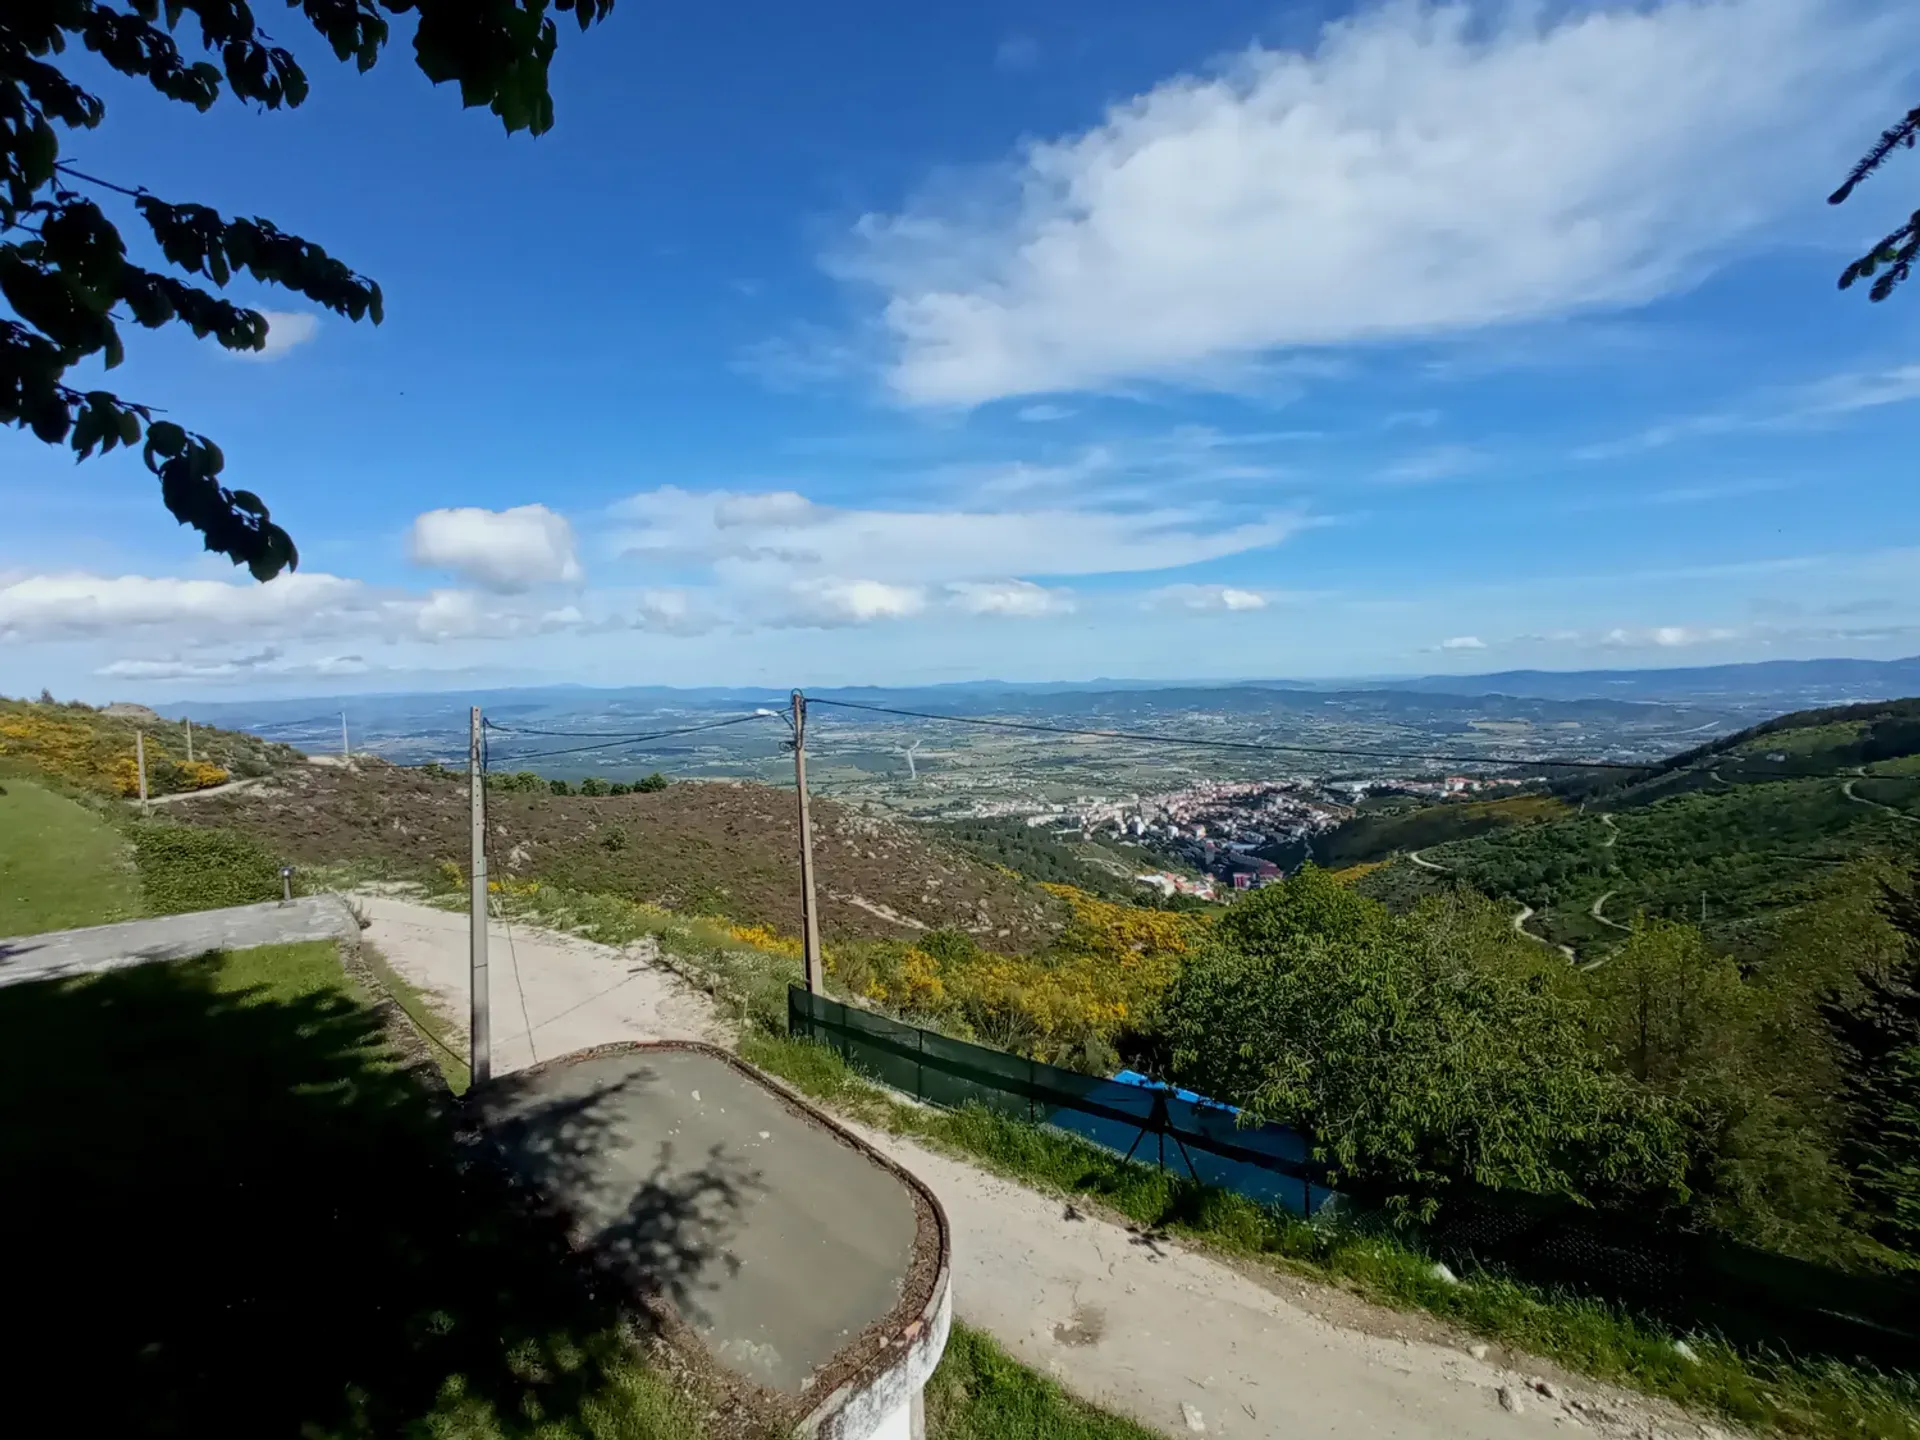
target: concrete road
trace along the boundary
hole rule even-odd
[[[624,950],[496,919],[489,928],[489,985],[494,1069],[501,1074],[533,1062],[616,1040],[705,1040],[728,1044],[731,1036],[715,1019],[710,999],[657,962],[651,940]],[[427,993],[438,1011],[465,1033],[469,1015],[469,923],[467,915],[377,895],[355,895],[354,902],[372,920],[364,936],[403,977]]]
[[[218,949],[240,949],[269,944],[357,937],[360,932],[355,916],[339,896],[325,895],[299,898],[287,904],[267,903],[0,940],[0,986],[76,976],[146,963],[187,958]]]
[[[1463,1339],[1422,1318],[1365,1305],[1344,1292],[1257,1270],[1242,1271],[1205,1254],[1156,1240],[897,1137],[863,1132],[869,1142],[923,1179],[941,1199],[953,1228],[955,1314],[1078,1394],[1184,1440],[1196,1434],[1187,1406],[1209,1435],[1254,1440],[1532,1440],[1583,1433],[1619,1440],[1717,1434],[1636,1397],[1561,1375],[1545,1362],[1495,1353],[1476,1360]],[[615,1039],[692,1038],[719,1030],[706,999],[638,953],[514,927],[540,1054],[549,1054]],[[444,999],[449,1017],[465,1017],[466,918],[395,900],[373,900],[371,937],[407,977]],[[525,1063],[526,1046],[514,1048],[508,1016],[516,1002],[504,959],[505,935],[495,929],[493,984],[497,1070]],[[1563,1399],[1547,1399],[1525,1385],[1545,1376]]]

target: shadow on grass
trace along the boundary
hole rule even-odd
[[[419,1429],[486,1437],[559,1422],[562,1434],[693,1435],[691,1412],[637,1362],[625,1341],[638,1321],[625,1290],[575,1259],[560,1225],[455,1138],[454,1105],[394,1062],[375,1015],[333,986],[234,988],[220,956],[89,979],[0,989],[0,1211],[13,1255],[7,1299],[20,1339],[9,1344],[8,1370],[88,1432],[128,1435],[366,1436]],[[641,1270],[670,1288],[703,1262],[734,1179],[702,1172],[641,1189],[625,1221]],[[553,1116],[555,1165],[586,1165],[594,1128]]]

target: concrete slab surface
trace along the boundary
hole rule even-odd
[[[626,1048],[556,1061],[501,1078],[471,1098],[508,1164],[523,1181],[567,1211],[581,1240],[672,1310],[722,1366],[755,1385],[793,1398],[806,1394],[845,1346],[900,1307],[914,1262],[919,1216],[911,1190],[896,1173],[793,1110],[779,1096],[717,1056],[694,1048]]]
[[[72,977],[141,964],[189,958],[211,951],[304,941],[357,939],[360,933],[357,919],[343,898],[329,894],[298,898],[288,903],[271,902],[4,939],[0,939],[0,986]]]

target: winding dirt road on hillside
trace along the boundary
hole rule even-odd
[[[1872,807],[1912,823],[1920,824],[1920,818],[1890,805],[1857,794],[1854,789],[1857,779],[1847,779],[1842,786],[1843,794],[1851,801]]]
[[[921,1177],[937,1192],[953,1226],[955,1313],[1073,1391],[1182,1440],[1199,1433],[1249,1440],[1535,1440],[1574,1432],[1621,1440],[1715,1434],[1667,1409],[1496,1348],[1475,1359],[1468,1340],[1427,1319],[1368,1306],[1340,1290],[1228,1263],[1094,1214],[1085,1202],[1039,1193],[898,1137],[863,1131],[871,1142]],[[707,999],[662,964],[650,943],[621,950],[525,926],[494,925],[489,940],[496,1070],[505,1071],[589,1045],[617,1039],[726,1038],[727,1027]],[[365,936],[453,1022],[466,1017],[466,917],[387,896],[356,897],[371,921]],[[1559,1399],[1527,1387],[1545,1378]]]

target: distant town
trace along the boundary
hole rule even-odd
[[[1247,890],[1279,880],[1284,868],[1277,855],[1303,852],[1314,835],[1338,827],[1369,795],[1401,795],[1433,800],[1515,789],[1535,781],[1452,775],[1432,780],[1391,778],[1324,781],[1299,776],[1269,781],[1200,781],[1165,792],[1116,798],[1099,796],[1055,803],[1012,800],[976,802],[965,818],[1023,819],[1029,827],[1057,832],[1063,838],[1115,840],[1176,861],[1195,873],[1143,869],[1134,880],[1163,892],[1213,900],[1222,889]]]

